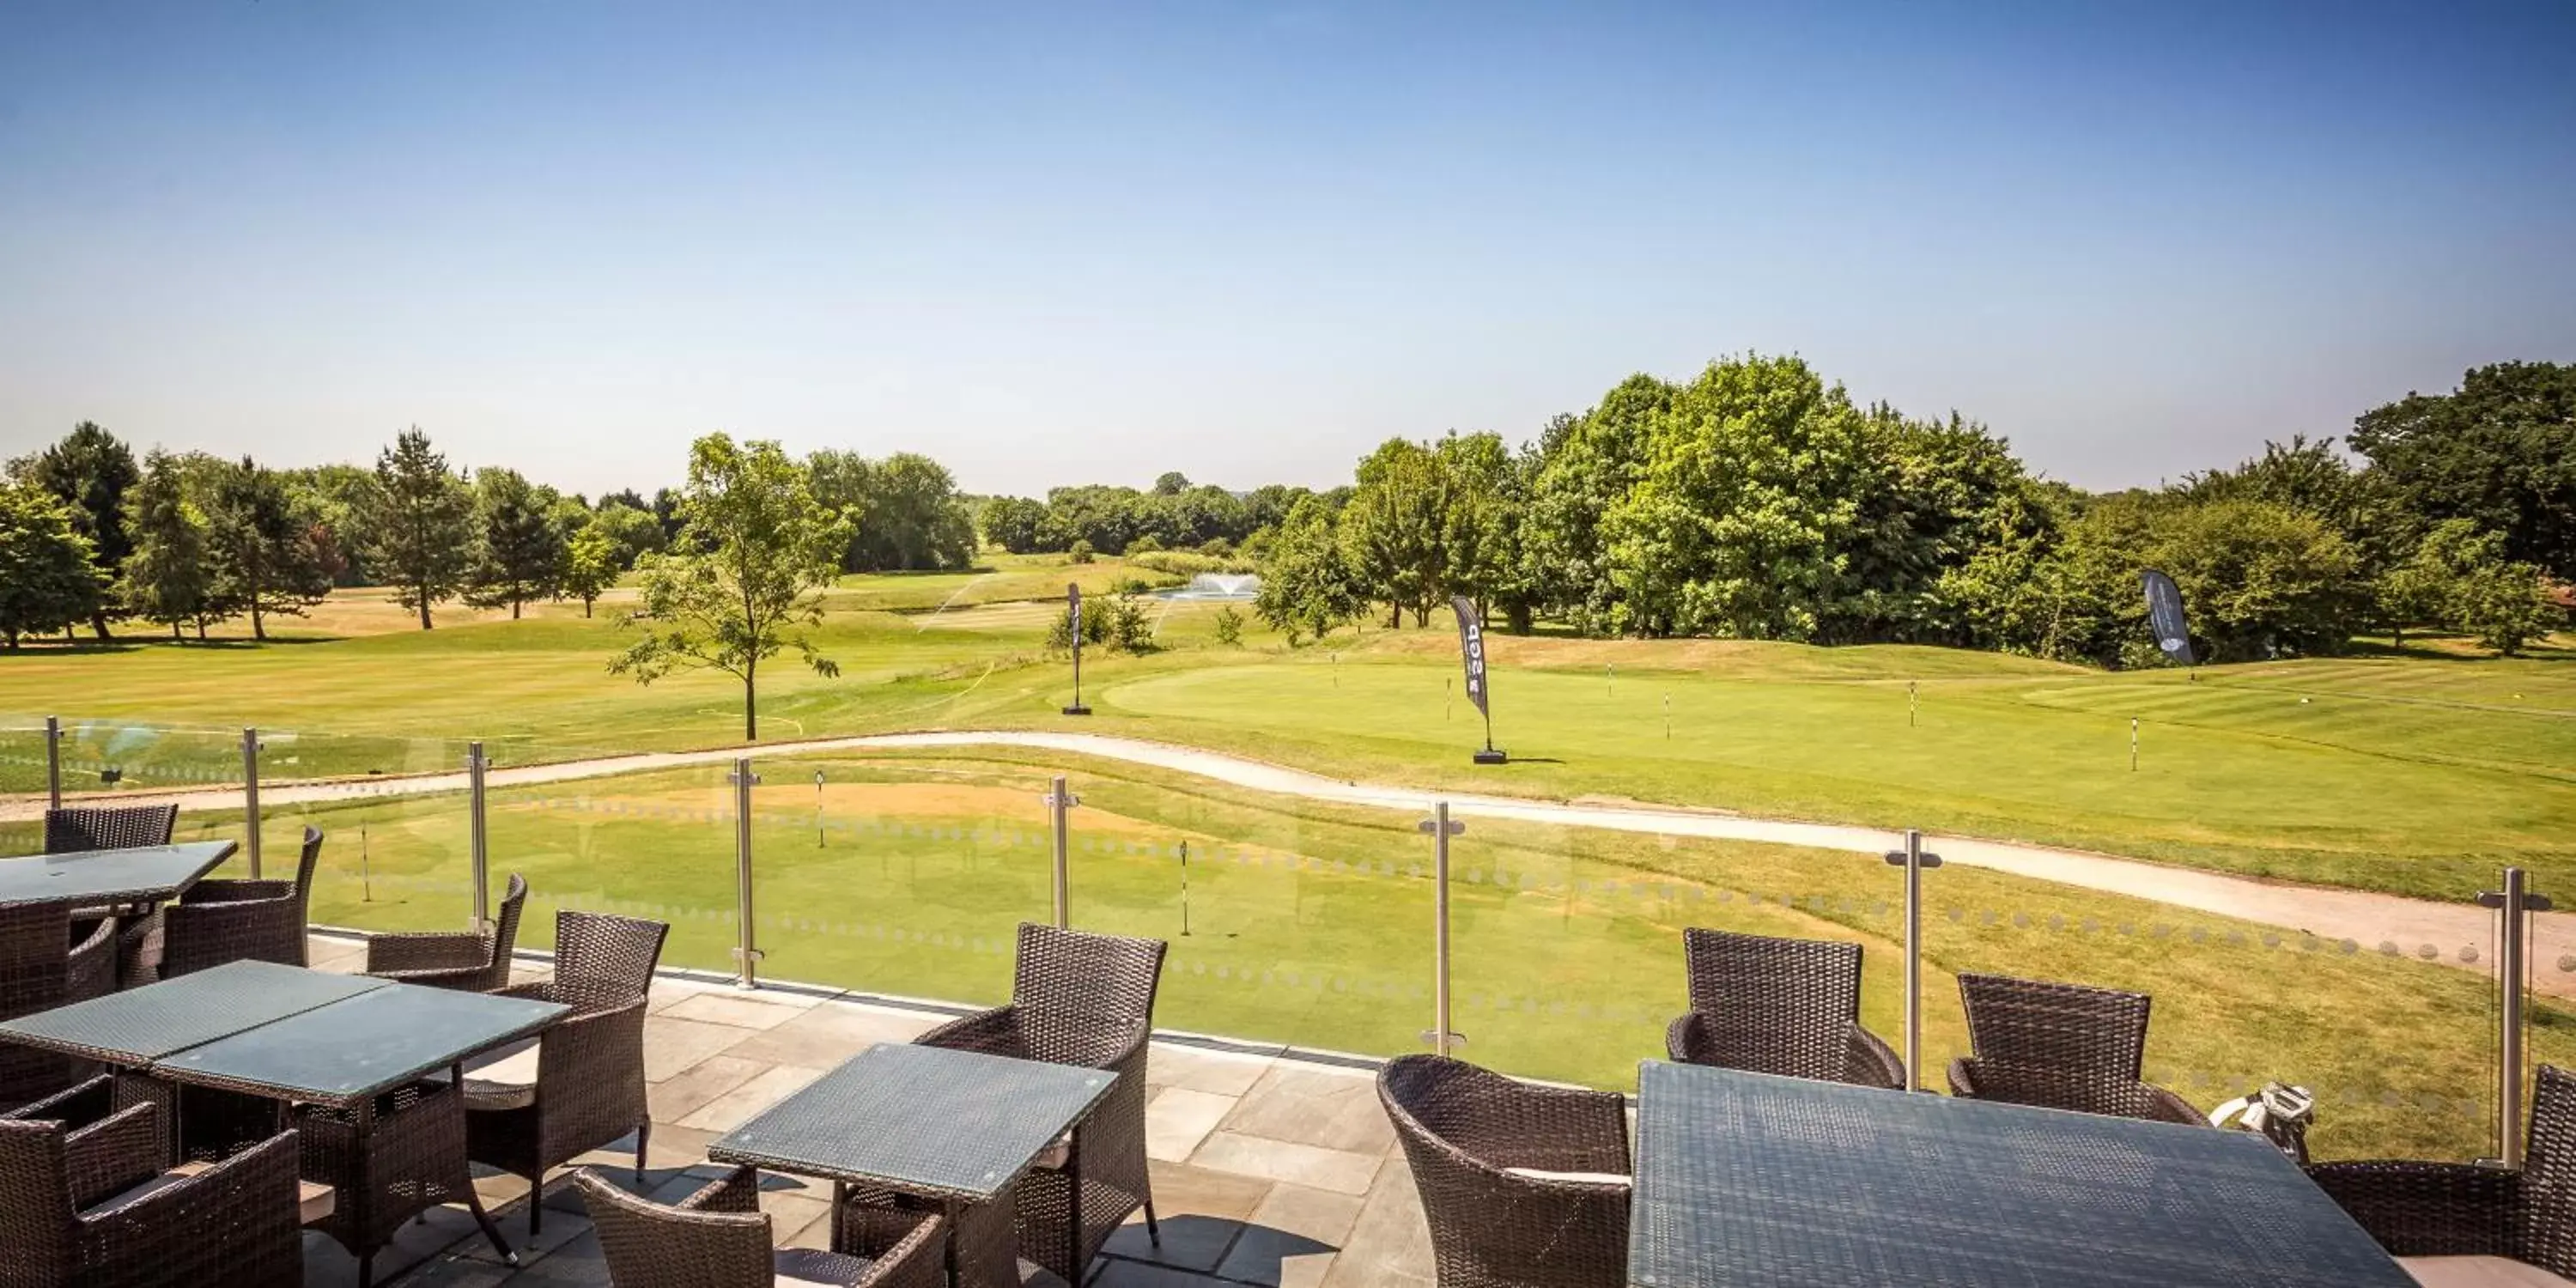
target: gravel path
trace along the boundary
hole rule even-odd
[[[1077,733],[996,731],[892,734],[762,744],[760,757],[890,748],[1013,746],[1096,756],[1196,775],[1255,790],[1356,806],[1420,811],[1436,796],[1449,800],[1453,815],[1665,835],[1771,842],[1850,852],[1881,853],[1902,843],[1894,833],[1866,828],[1627,804],[1548,802],[1348,782],[1241,757],[1138,739]],[[2168,904],[2353,942],[2363,951],[2395,950],[2416,957],[2429,950],[2445,963],[2491,975],[2492,913],[2469,902],[2445,903],[2368,892],[2277,883],[2072,850],[1944,835],[1926,837],[1926,846],[1947,861]],[[490,787],[524,786],[659,769],[727,763],[740,753],[724,750],[652,753],[491,769],[486,778]],[[461,771],[427,775],[264,785],[263,803],[280,804],[463,790],[467,776]],[[2553,995],[2576,998],[2576,914],[2546,913],[2534,916],[2534,987]],[[188,810],[238,807],[238,790],[214,789],[159,794],[122,793],[118,799],[175,800]],[[0,822],[39,817],[43,802],[24,798],[0,803]]]

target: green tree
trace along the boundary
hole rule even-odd
[[[382,584],[370,566],[373,542],[371,524],[382,509],[378,479],[373,469],[349,464],[331,464],[278,471],[293,507],[329,534],[325,544],[335,553],[335,585],[346,586]]]
[[[303,616],[309,606],[329,594],[332,574],[315,542],[315,525],[296,513],[278,475],[245,455],[238,463],[226,465],[217,473],[208,512],[209,523],[207,547],[220,597],[250,615],[255,640],[266,641],[265,621],[271,615]]]
[[[596,522],[580,527],[569,542],[560,586],[564,592],[581,600],[585,618],[591,617],[596,599],[615,582],[621,570],[619,542],[603,525]]]
[[[1390,628],[1401,627],[1404,612],[1411,610],[1417,626],[1427,625],[1430,612],[1442,597],[1449,568],[1449,524],[1454,488],[1448,468],[1432,447],[1396,437],[1388,440],[1358,464],[1358,487],[1338,524],[1348,567],[1361,598],[1387,604]]]
[[[2506,362],[2470,370],[2453,393],[2409,396],[2359,416],[2349,441],[2403,506],[2431,522],[2462,518],[2502,537],[2504,559],[2534,564],[2561,581],[2576,581],[2576,364]]]
[[[432,629],[432,606],[458,595],[464,589],[473,558],[473,500],[467,485],[454,473],[417,425],[399,433],[395,443],[379,453],[375,471],[374,511],[366,526],[371,567],[396,588],[397,603],[417,613],[421,629]]]
[[[1802,359],[1750,356],[1714,363],[1654,421],[1638,482],[1604,514],[1600,535],[1609,548],[1609,573],[1621,600],[1615,619],[1623,629],[1649,635],[1699,634],[1762,639],[1813,640],[1848,589],[1847,557],[1860,520],[1859,500],[1870,464],[1864,420],[1840,386],[1828,387]]]
[[[514,620],[521,618],[524,603],[554,595],[563,575],[566,547],[553,489],[531,484],[514,469],[488,468],[478,472],[473,486],[476,539],[465,594],[467,602],[479,607],[509,607]]]
[[[1046,505],[1033,499],[1013,497],[996,497],[986,502],[980,514],[980,525],[986,541],[1014,554],[1032,553],[1042,549],[1047,518]]]
[[[68,506],[78,532],[89,541],[93,567],[100,585],[110,584],[131,548],[124,529],[124,496],[140,477],[132,451],[126,444],[93,422],[84,421],[36,457],[31,471],[35,480]],[[109,639],[109,613],[119,605],[103,594],[95,599],[88,619],[98,640]]]
[[[205,559],[207,523],[204,515],[187,494],[179,465],[168,454],[156,451],[147,456],[140,480],[126,495],[126,532],[129,551],[121,567],[116,593],[128,612],[146,620],[169,625],[174,640],[181,640],[183,623],[202,622],[209,588]]]
[[[1190,490],[1192,485],[1186,475],[1176,470],[1159,475],[1152,489],[1154,494],[1161,496],[1178,496]]]
[[[617,494],[604,498],[591,515],[588,526],[599,530],[614,543],[618,568],[631,569],[642,555],[663,549],[666,543],[661,526],[648,509],[628,503]]]
[[[1297,501],[1270,542],[1260,569],[1261,580],[1254,613],[1284,635],[1293,648],[1305,638],[1320,639],[1358,613],[1359,606],[1336,527],[1335,512],[1327,499],[1310,493]]]
[[[2518,654],[2524,645],[2547,634],[2556,612],[2537,566],[2508,558],[2505,536],[2480,529],[2473,519],[2451,519],[2432,524],[2410,559],[2382,576],[2377,588],[2385,619],[2396,623],[2427,622],[2473,635],[2483,646],[2506,655]]]
[[[610,670],[647,683],[682,670],[715,669],[743,681],[745,740],[757,739],[757,678],[760,662],[793,647],[819,675],[838,675],[838,666],[816,652],[801,628],[819,623],[822,613],[819,591],[831,584],[851,537],[851,523],[815,498],[806,471],[769,440],[738,444],[719,432],[692,444],[687,484],[674,506],[681,525],[675,551],[645,556],[639,565],[641,605],[623,624],[646,632],[609,663]]]
[[[21,636],[51,634],[93,615],[100,591],[90,540],[79,531],[79,520],[71,508],[42,485],[0,483],[0,635],[9,651],[18,651]]]
[[[1623,619],[1618,584],[1612,575],[1609,546],[1600,529],[1604,516],[1627,498],[1644,471],[1655,423],[1666,413],[1678,391],[1665,381],[1640,373],[1628,377],[1581,416],[1558,416],[1541,433],[1523,530],[1526,555],[1541,611],[1563,617],[1584,634],[1614,633]]]

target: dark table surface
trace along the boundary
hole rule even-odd
[[[927,1197],[986,1202],[1000,1194],[1050,1145],[1087,1114],[1115,1082],[1115,1072],[913,1045],[881,1044],[865,1050],[709,1146],[709,1159],[882,1187]]]
[[[236,841],[214,841],[0,859],[0,906],[63,902],[92,906],[164,901],[174,898],[231,857],[237,848]]]
[[[352,1103],[405,1084],[431,1071],[446,1068],[475,1053],[540,1032],[570,1012],[563,1004],[390,983],[172,1054],[155,1062],[153,1072],[170,1080],[296,1100]]]
[[[0,1040],[138,1068],[178,1052],[389,986],[386,981],[359,976],[329,974],[264,962],[241,961],[0,1023]]]
[[[1638,1159],[1632,1208],[1630,1281],[1648,1288],[1814,1288],[1880,1285],[1962,1288],[1993,1286],[2410,1288],[2415,1282],[2281,1152],[2254,1135],[1647,1061],[1640,1070]]]

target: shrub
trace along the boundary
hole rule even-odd
[[[1219,644],[1231,647],[1240,646],[1244,617],[1233,605],[1224,605],[1214,617],[1214,636]]]
[[[1124,553],[1129,556],[1159,552],[1163,549],[1161,543],[1151,534],[1137,536],[1126,544]]]
[[[1077,539],[1071,544],[1068,554],[1068,562],[1074,564],[1088,564],[1094,562],[1094,548],[1088,540]]]

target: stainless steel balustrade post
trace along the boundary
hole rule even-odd
[[[1052,898],[1053,924],[1058,929],[1069,929],[1069,809],[1079,804],[1079,798],[1070,792],[1067,777],[1057,776],[1052,779],[1050,790],[1041,800],[1049,807],[1052,837]]]
[[[48,801],[48,809],[59,809],[62,805],[61,769],[60,747],[61,730],[59,717],[49,716],[46,720],[45,734]]]
[[[259,740],[255,726],[242,729],[241,744],[244,772],[245,844],[249,877],[255,881],[262,878],[262,820],[259,796]]]
[[[1449,896],[1450,891],[1451,837],[1464,832],[1465,823],[1451,820],[1448,802],[1435,802],[1432,817],[1417,823],[1417,829],[1434,837],[1434,1027],[1423,1035],[1438,1055],[1451,1056],[1453,1046],[1466,1040],[1452,1025],[1451,967],[1452,961]]]
[[[762,955],[757,948],[753,874],[752,812],[753,804],[752,789],[759,781],[753,770],[751,758],[736,759],[729,781],[734,788],[736,821],[736,856],[739,941],[734,953],[737,963],[737,986],[748,990],[757,986],[757,964]]]
[[[2524,981],[2527,974],[2529,913],[2552,910],[2549,898],[2528,891],[2525,870],[2513,866],[2503,869],[2502,890],[2481,892],[2477,902],[2496,911],[2499,915],[2497,977],[2499,994],[2498,1067],[2498,1111],[2494,1127],[2495,1157],[2505,1168],[2520,1168],[2524,1161],[2526,1030]]]
[[[1904,835],[1904,849],[1885,853],[1885,861],[1905,871],[1904,903],[1903,1022],[1903,1058],[1907,1088],[1921,1091],[1921,975],[1922,953],[1921,918],[1921,872],[1941,866],[1941,857],[1922,849],[1922,832],[1910,828]]]
[[[469,741],[467,763],[469,782],[469,843],[472,909],[470,924],[478,933],[491,927],[488,866],[486,772],[488,765],[483,742]]]

